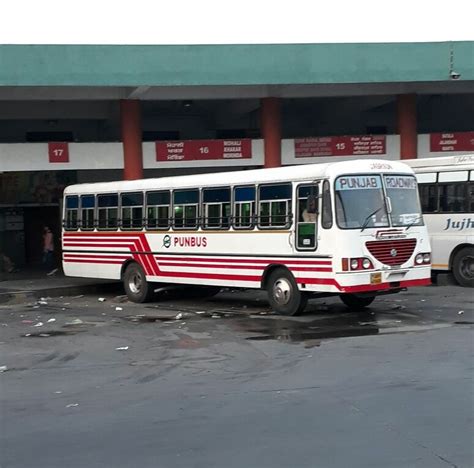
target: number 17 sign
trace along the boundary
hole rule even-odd
[[[49,163],[69,163],[69,157],[68,142],[48,142],[48,147]]]

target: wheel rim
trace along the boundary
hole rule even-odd
[[[273,297],[276,303],[280,305],[287,305],[291,298],[292,288],[291,283],[287,279],[283,278],[279,278],[274,282],[273,289]]]
[[[128,283],[129,288],[132,293],[137,294],[141,292],[143,280],[142,277],[139,272],[134,272],[130,277]]]
[[[470,256],[463,257],[460,263],[460,272],[463,277],[467,279],[473,279],[474,277],[474,257]]]

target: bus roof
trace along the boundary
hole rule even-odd
[[[411,167],[417,172],[424,169],[441,170],[443,171],[455,169],[455,170],[462,169],[474,169],[474,154],[470,154],[466,155],[462,155],[443,157],[425,158],[406,160],[402,161]]]
[[[328,177],[351,173],[373,173],[378,172],[413,173],[411,169],[399,161],[364,159],[330,163],[309,164],[266,169],[243,170],[230,172],[224,172],[157,178],[153,178],[125,181],[102,182],[71,185],[65,189],[65,194],[78,193],[100,193],[121,191],[184,188],[216,186],[215,187],[226,185],[281,182],[291,180],[308,180]]]

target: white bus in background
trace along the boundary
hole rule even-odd
[[[432,251],[432,270],[447,271],[452,271],[454,277],[461,286],[474,287],[474,155],[468,155],[411,160],[404,161],[414,169],[418,180],[420,196],[423,214],[430,236]]]
[[[235,172],[76,185],[67,187],[64,196],[62,247],[64,273],[70,276],[123,280],[128,297],[134,302],[150,301],[158,284],[177,284],[198,286],[203,294],[213,294],[223,287],[266,289],[272,309],[281,314],[296,314],[304,309],[308,297],[338,295],[347,306],[357,308],[369,305],[377,295],[398,292],[408,287],[430,285],[430,248],[427,230],[423,223],[414,172],[401,162],[370,160],[353,161]]]

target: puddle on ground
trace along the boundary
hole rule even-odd
[[[137,323],[151,323],[156,322],[175,321],[176,319],[176,314],[172,314],[174,315],[159,315],[161,316],[153,315],[139,315],[127,316],[123,317],[124,320]]]
[[[255,317],[250,320],[242,319],[238,319],[232,323],[238,330],[253,334],[255,335],[246,337],[246,340],[253,341],[263,341],[276,340],[281,342],[296,343],[304,342],[307,347],[319,346],[322,340],[336,338],[360,336],[375,335],[379,333],[380,328],[375,320],[373,315],[364,315],[361,316],[344,314],[344,315],[327,316],[308,321],[299,321],[277,317],[259,318]]]
[[[394,313],[375,314],[371,312],[362,312],[360,313],[352,313],[321,315],[313,319],[307,316],[291,319],[273,316],[245,318],[241,317],[231,322],[233,328],[237,331],[249,334],[245,339],[251,341],[268,341],[273,340],[290,343],[304,343],[306,348],[319,346],[323,340],[384,334],[419,332],[452,326],[452,324],[444,323],[425,322],[415,316],[408,318],[405,313],[403,318]]]
[[[59,330],[50,330],[52,331],[33,332],[20,335],[21,337],[36,338],[47,338],[55,336],[61,336],[74,335],[84,330],[67,331]]]

